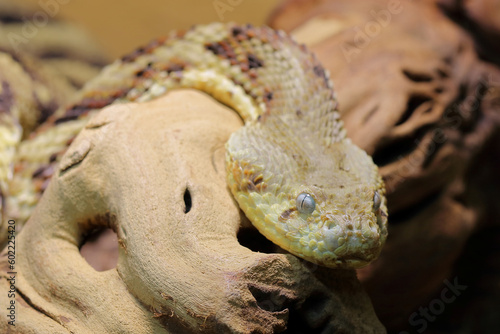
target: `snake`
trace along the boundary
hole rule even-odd
[[[195,25],[185,31],[173,31],[165,37],[156,39],[113,62],[86,84],[72,103],[53,115],[17,146],[15,154],[9,153],[13,162],[0,166],[3,202],[3,216],[24,220],[28,219],[69,146],[91,117],[107,106],[120,103],[149,101],[174,89],[189,88],[201,91],[236,111],[245,124],[232,134],[226,144],[226,170],[228,187],[240,208],[259,232],[282,249],[309,262],[332,268],[358,268],[366,265],[378,257],[387,236],[387,211],[384,183],[371,157],[348,138],[339,113],[337,98],[329,75],[312,52],[285,33],[265,26],[241,25],[233,23],[213,23],[204,25]],[[3,120],[0,141],[7,141],[13,128]],[[0,158],[7,159],[5,151]]]

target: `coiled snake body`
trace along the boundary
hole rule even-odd
[[[164,39],[156,40],[108,66],[82,90],[77,102],[48,120],[28,139],[19,144],[12,164],[2,166],[2,189],[5,201],[3,216],[27,219],[72,140],[85,125],[90,116],[111,103],[139,102],[150,100],[172,89],[184,87],[199,89],[236,110],[245,122],[244,126],[232,135],[226,146],[227,177],[229,186],[240,207],[258,230],[269,239],[284,249],[309,261],[331,267],[361,267],[377,257],[387,235],[387,217],[383,183],[371,158],[347,139],[336,109],[336,100],[327,73],[311,53],[284,34],[265,27],[259,28],[218,23],[204,26],[195,26],[186,32],[174,32]],[[10,137],[4,133],[2,142]],[[14,128],[6,125],[2,131]]]

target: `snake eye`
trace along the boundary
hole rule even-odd
[[[380,209],[381,203],[381,197],[377,191],[375,191],[373,199],[374,205],[373,203],[373,207],[374,211],[376,211]]]
[[[296,203],[297,208],[300,213],[307,214],[311,214],[315,209],[316,204],[315,201],[311,195],[307,193],[302,193],[297,196]]]

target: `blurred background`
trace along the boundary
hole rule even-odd
[[[113,0],[105,1],[93,0],[60,0],[60,12],[56,15],[78,24],[89,31],[109,54],[113,58],[119,57],[154,38],[162,36],[171,30],[187,28],[192,25],[217,21],[224,22],[232,21],[242,23],[263,24],[267,16],[280,0],[221,0],[209,1],[187,0],[182,1],[166,0],[121,1]],[[40,6],[41,0],[21,0],[32,5]]]

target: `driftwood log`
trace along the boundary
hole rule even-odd
[[[240,224],[240,212],[226,185],[224,145],[230,134],[243,124],[236,113],[198,91],[174,91],[149,103],[109,106],[95,116],[71,145],[34,213],[16,240],[17,250],[16,269],[17,309],[16,328],[7,324],[7,307],[1,307],[0,330],[18,333],[225,333],[268,333],[281,332],[288,328],[290,333],[305,331],[312,333],[385,333],[384,329],[378,321],[368,298],[352,270],[328,270],[311,265],[288,254],[254,252],[238,243],[237,234]],[[118,235],[119,253],[116,269],[98,272],[87,263],[78,250],[85,236],[97,228],[112,228]],[[2,277],[9,278],[9,264],[4,251],[1,261]],[[3,278],[1,291],[8,291],[10,282]],[[1,293],[0,305],[8,305],[7,295]]]
[[[499,213],[492,198],[498,198],[497,163],[499,148],[497,144],[500,109],[500,74],[494,50],[498,47],[498,10],[494,11],[494,1],[466,1],[464,7],[453,1],[440,1],[448,13],[459,13],[473,23],[472,35],[463,30],[441,11],[435,2],[389,1],[314,1],[292,0],[284,3],[269,19],[270,26],[293,33],[299,41],[307,44],[329,70],[339,96],[339,106],[352,140],[372,154],[384,177],[388,191],[389,237],[380,259],[358,273],[371,298],[382,322],[391,330],[426,330],[449,306],[441,297],[450,282],[458,282],[460,295],[469,284],[470,274],[464,275],[465,270],[457,270],[456,266],[467,242],[472,235],[499,223]],[[461,311],[459,317],[467,315],[470,332],[485,332],[476,315]],[[498,274],[484,279],[498,299]],[[476,248],[476,254],[467,247],[471,258],[484,264],[485,251]],[[420,310],[433,305],[428,319]],[[486,240],[490,251],[496,239],[492,236]],[[465,26],[470,26],[456,14],[453,18]],[[494,36],[496,43],[489,45],[483,41]],[[500,266],[494,264],[495,274]]]

